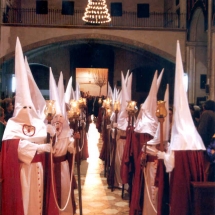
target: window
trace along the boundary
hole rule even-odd
[[[140,18],[148,18],[150,14],[149,13],[149,4],[137,4],[137,17]]]
[[[74,1],[62,1],[62,14],[65,15],[73,15],[74,13]]]
[[[111,16],[122,16],[122,3],[111,3]]]

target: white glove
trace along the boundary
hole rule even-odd
[[[46,152],[50,152],[51,146],[51,144],[38,144],[37,148],[37,152],[39,153]]]
[[[113,127],[116,128],[117,128],[118,123],[117,125],[117,123],[113,123]]]
[[[73,136],[74,132],[74,130],[72,129],[70,129],[70,136]]]
[[[46,128],[47,132],[48,133],[49,133],[52,138],[55,134],[56,132],[56,131],[54,127],[50,124],[47,124]]]
[[[165,157],[165,152],[158,151],[157,155],[158,159],[164,159]]]

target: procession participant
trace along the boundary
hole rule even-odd
[[[166,171],[171,172],[170,177],[170,215],[183,215],[192,214],[192,209],[191,194],[190,185],[191,181],[205,181],[204,170],[203,153],[205,149],[204,144],[193,122],[189,108],[187,96],[183,82],[183,78],[184,74],[182,61],[181,56],[179,41],[177,41],[176,58],[175,82],[174,93],[173,118],[171,138],[170,145],[170,153],[158,152],[158,158],[163,159],[166,166]]]
[[[132,72],[130,75],[129,72],[128,70],[125,78],[123,74],[121,71],[121,76],[122,88],[119,96],[121,100],[120,105],[121,106],[120,111],[117,118],[117,123],[113,125],[115,126],[117,130],[116,143],[115,166],[115,185],[122,188],[122,184],[127,191],[129,186],[129,184],[128,186],[129,180],[129,170],[125,159],[127,154],[125,152],[127,133],[131,133],[132,132],[132,128],[130,129],[128,122],[128,114],[126,110],[128,100],[129,101],[131,101],[132,80]],[[126,130],[129,129],[129,131]]]
[[[4,118],[5,117],[4,112],[4,110],[1,106],[0,108],[0,150],[1,152],[2,140],[3,134],[6,126],[6,122]]]
[[[143,192],[144,186],[143,181],[143,175],[141,167],[142,152],[141,150],[143,146],[143,144],[152,139],[155,134],[158,125],[157,118],[155,114],[157,105],[157,89],[159,88],[160,84],[163,74],[163,69],[158,78],[157,77],[157,71],[155,72],[151,86],[150,91],[148,96],[144,102],[141,106],[135,125],[133,138],[132,139],[132,147],[133,155],[135,162],[135,173],[133,185],[133,189],[130,209],[130,215],[132,215],[138,212],[142,212],[143,208]],[[153,160],[154,162],[154,157]],[[155,164],[156,166],[156,161]]]
[[[75,213],[75,209],[74,190],[72,185],[74,165],[74,159],[73,162],[72,168],[70,171],[69,164],[67,157],[67,152],[74,153],[74,139],[75,138],[71,137],[72,133],[69,126],[67,117],[65,103],[64,98],[64,94],[63,75],[61,71],[60,76],[58,83],[58,88],[56,85],[52,72],[50,67],[50,99],[55,101],[55,105],[56,113],[51,122],[52,126],[56,129],[56,134],[53,139],[55,139],[52,144],[53,153],[54,171],[53,175],[55,180],[51,179],[56,182],[52,185],[56,191],[54,195],[58,209],[59,210],[58,214],[63,215],[72,215]],[[48,213],[53,209],[48,208]]]
[[[44,144],[47,134],[46,126],[37,113],[32,101],[29,88],[35,87],[29,84],[21,46],[19,39],[17,38],[15,53],[15,64],[16,90],[15,112],[13,117],[8,120],[3,137],[2,154],[2,177],[3,181],[2,186],[2,199],[5,199],[2,203],[2,214],[7,215],[26,215],[43,214],[43,166],[42,164],[44,152],[50,152],[50,144]]]
[[[147,142],[147,147],[145,144],[142,150],[147,154],[146,161],[146,165],[142,167],[145,181],[144,192],[143,215],[149,215],[158,214],[167,215],[169,211],[168,203],[169,199],[168,194],[168,176],[164,170],[163,161],[157,159],[157,153],[161,147],[160,136],[160,125],[159,123],[156,132],[153,139]],[[170,123],[169,118],[169,114],[164,118],[163,129],[163,147],[166,151],[168,146],[169,134],[169,127]],[[166,89],[164,101],[165,101],[165,107],[168,111],[169,107],[169,89],[167,84],[167,89]],[[166,184],[167,181],[167,186]],[[164,191],[165,188],[165,193]]]

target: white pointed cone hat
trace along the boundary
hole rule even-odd
[[[108,83],[108,89],[107,94],[107,98],[111,99],[113,102],[113,92],[109,82]]]
[[[16,86],[16,90],[15,109],[13,117],[9,119],[4,133],[3,140],[10,139],[26,139],[31,141],[43,143],[45,139],[47,134],[46,133],[46,129],[45,125],[43,121],[37,113],[31,98],[31,87],[34,86],[29,85],[27,73],[22,49],[19,39],[17,37],[15,52],[15,70]],[[32,133],[25,132],[24,129],[26,125],[28,126],[32,126],[31,129]]]
[[[164,98],[165,103],[165,107],[167,111],[167,115],[164,120],[163,127],[163,140],[164,142],[168,142],[169,138],[169,131],[170,125],[169,120],[169,116],[168,112],[169,108],[169,86],[167,83],[167,85]],[[147,144],[151,145],[155,145],[160,144],[160,123],[159,123],[154,137],[153,139],[147,142]]]
[[[156,113],[157,101],[157,72],[158,74],[157,70],[154,75],[154,76],[150,90],[149,94],[145,101],[141,106],[135,125],[135,127],[134,131],[138,133],[147,133],[151,135],[152,136],[154,136],[156,132],[158,124],[157,118],[155,114]]]
[[[157,90],[159,90],[160,84],[163,76],[164,70],[163,68],[157,80]]]
[[[80,98],[81,97],[80,92],[80,86],[78,82],[76,82],[76,86],[75,95],[75,99],[77,102]]]
[[[183,78],[184,74],[182,61],[179,41],[177,41],[176,56],[175,82],[174,91],[173,117],[170,148],[172,150],[205,150],[205,147],[201,138],[193,122],[190,111],[184,84],[183,83]]]
[[[72,82],[72,76],[71,76],[68,82],[64,97],[65,99],[65,101],[68,105],[70,101],[71,100],[73,95],[72,91],[73,93]]]
[[[66,116],[66,109],[64,97],[65,92],[64,91],[63,75],[62,71],[61,73],[60,71],[60,76],[58,82],[58,89],[59,101],[61,105],[62,114],[66,119],[67,114]]]
[[[121,73],[121,81],[122,85],[121,94],[121,108],[120,112],[118,116],[117,123],[117,128],[122,130],[126,130],[128,125],[128,114],[126,110],[127,104],[127,102],[131,100],[131,98],[129,96],[128,90],[126,85],[126,81],[122,72]]]
[[[44,111],[46,104],[45,100],[35,81],[29,66],[27,59],[27,57],[25,57],[25,62],[27,73],[29,83],[30,89],[31,98],[35,108],[37,112],[41,119],[45,120],[46,117]]]
[[[70,136],[70,130],[68,122],[64,115],[62,110],[63,106],[59,97],[59,93],[58,88],[55,81],[51,68],[50,69],[50,75],[49,84],[50,90],[49,88],[50,94],[50,100],[54,100],[55,102],[56,114],[53,119],[54,120],[55,120],[55,116],[60,115],[64,118],[63,123],[63,127],[62,132],[58,135],[58,139],[60,139],[65,138]],[[60,88],[62,91],[63,86],[62,88],[63,82],[62,84],[63,79],[61,78],[59,78],[59,90]],[[60,76],[62,77],[62,73]],[[63,94],[64,95],[64,91]],[[64,98],[64,96],[62,97]]]
[[[131,73],[128,78],[126,86],[127,86],[127,90],[129,99],[130,101],[132,97],[132,77],[133,77],[132,73]]]

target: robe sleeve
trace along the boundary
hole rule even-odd
[[[174,159],[175,161],[174,155],[174,151],[167,151],[169,152],[165,153],[164,158],[164,163],[166,167],[166,172],[171,172],[174,168]]]
[[[20,160],[25,163],[28,164],[30,164],[34,157],[36,153],[37,149],[37,144],[31,142],[26,140],[21,140],[19,141],[18,150],[18,156],[19,160]]]

